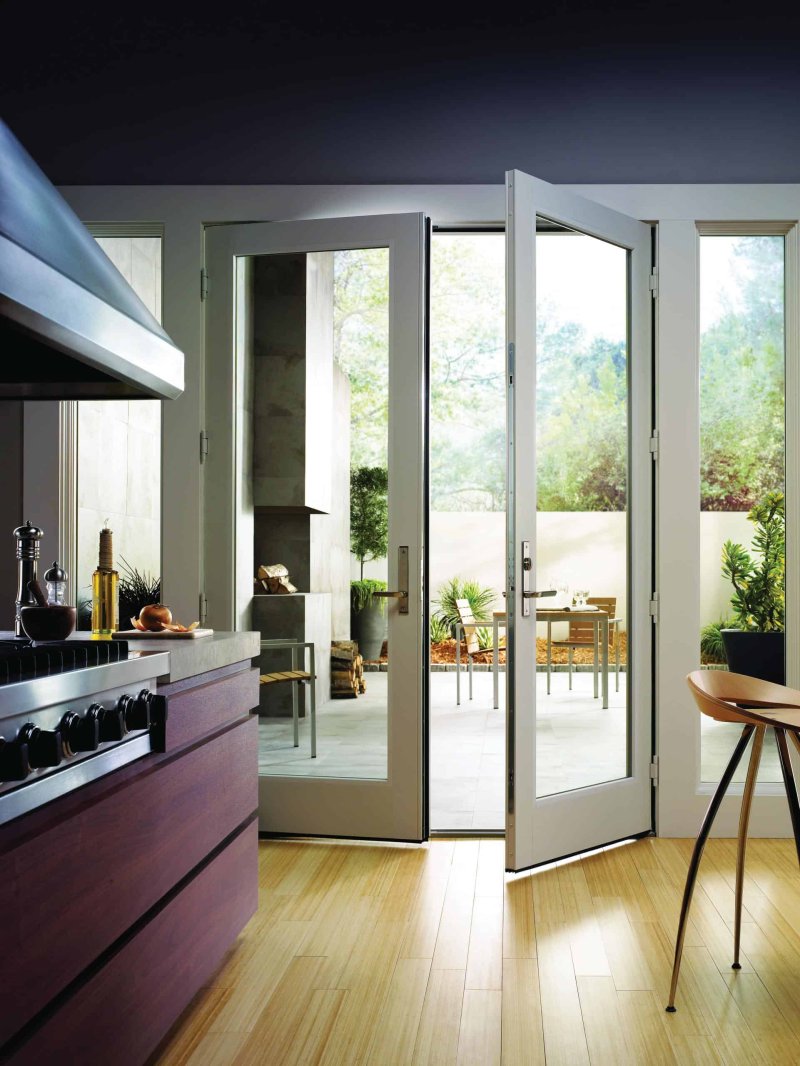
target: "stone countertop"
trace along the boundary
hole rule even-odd
[[[251,631],[235,632],[216,631],[213,635],[192,639],[143,638],[129,641],[130,651],[167,651],[169,655],[169,672],[158,679],[164,683],[173,683],[257,656],[260,652],[260,633]]]

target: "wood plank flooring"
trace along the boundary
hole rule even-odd
[[[161,1066],[397,1065],[558,1066],[637,1064],[792,1064],[800,1062],[800,879],[792,841],[752,840],[748,846],[741,972],[731,971],[735,841],[711,840],[706,850],[688,930],[676,1014],[664,1013],[681,894],[692,841],[650,838],[521,875],[504,875],[502,840],[436,840],[425,846],[385,846],[351,842],[275,841],[260,844],[260,908],[210,985],[198,996],[153,1060]]]

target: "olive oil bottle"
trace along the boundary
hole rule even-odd
[[[113,565],[113,533],[108,527],[108,519],[106,525],[99,533],[99,557],[98,566],[92,576],[92,630],[91,635],[93,640],[111,640],[113,634],[118,628],[118,605],[119,601],[118,588],[119,576]]]

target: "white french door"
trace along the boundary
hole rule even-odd
[[[506,866],[519,870],[648,831],[651,827],[651,453],[651,230],[646,224],[514,170],[507,175],[508,488],[507,557],[507,749]],[[598,651],[606,630],[587,612],[587,632],[594,632],[594,663],[569,673],[565,667],[546,670],[541,657],[555,658],[558,639],[567,641],[576,636],[566,614],[536,614],[551,603],[572,609],[573,593],[599,597],[613,594],[613,639],[625,647],[618,677],[613,646],[607,658]],[[537,461],[537,390],[541,409],[550,411]],[[558,359],[569,365],[571,378],[558,377]],[[555,585],[558,598],[535,598]],[[554,291],[550,275],[561,276],[561,291]],[[575,441],[584,441],[584,453],[575,458]]]
[[[424,400],[427,375],[425,352],[426,219],[418,214],[213,226],[206,230],[206,399],[208,451],[204,466],[205,583],[209,624],[221,629],[255,629],[277,644],[262,655],[262,673],[299,669],[316,674],[316,756],[312,747],[312,686],[302,688],[295,735],[289,684],[261,685],[259,770],[260,828],[269,832],[420,841],[426,830],[423,802],[424,613],[423,609],[425,454]],[[365,673],[366,691],[354,699],[330,698],[349,666],[331,662],[331,643],[351,638],[351,578],[383,581],[390,596],[379,600],[374,669]],[[382,553],[369,546],[361,567],[350,554],[351,471],[388,471],[388,544]],[[298,591],[291,595],[267,595],[253,583],[259,564],[286,564]],[[314,670],[309,647],[279,647],[283,640],[314,646]]]

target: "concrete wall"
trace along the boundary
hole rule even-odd
[[[78,405],[78,432],[77,455],[78,482],[77,583],[71,574],[69,596],[79,600],[91,597],[91,574],[97,565],[98,535],[107,518],[115,534],[116,562],[123,556],[131,566],[154,575],[161,574],[161,403],[157,401],[81,401]],[[98,242],[155,317],[161,319],[161,239],[151,237],[102,238]]]

